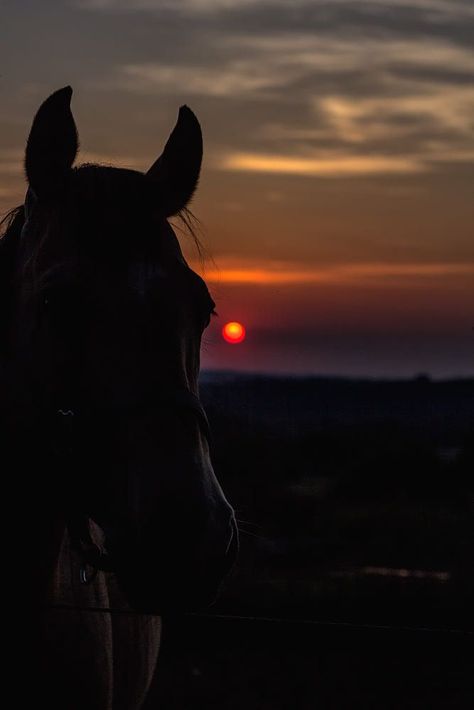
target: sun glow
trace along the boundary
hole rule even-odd
[[[241,343],[245,339],[246,333],[245,329],[243,325],[237,322],[228,322],[223,326],[222,333],[223,337],[228,343],[235,344]]]

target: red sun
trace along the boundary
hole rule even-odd
[[[244,327],[241,323],[237,322],[228,322],[223,326],[222,333],[223,337],[228,343],[235,344],[241,343],[246,337],[246,332]]]

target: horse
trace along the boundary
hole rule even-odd
[[[3,491],[14,512],[14,552],[2,562],[9,567],[28,617],[20,636],[29,638],[30,664],[22,673],[36,672],[35,703],[57,710],[138,710],[145,701],[158,657],[163,615],[207,607],[235,562],[239,540],[234,512],[214,474],[209,449],[209,426],[198,395],[200,341],[216,307],[205,282],[187,265],[169,218],[179,216],[188,222],[188,206],[198,183],[202,158],[202,135],[198,119],[185,105],[163,151],[147,172],[94,164],[75,164],[79,137],[71,110],[72,87],[64,87],[46,98],[35,115],[26,145],[25,169],[28,186],[24,204],[9,213],[0,246],[0,328],[3,459],[8,462]]]

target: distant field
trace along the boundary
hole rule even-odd
[[[459,634],[354,628],[341,626],[199,619],[194,618],[180,623],[165,622],[164,643],[154,687],[145,710],[352,710],[356,708],[371,710],[471,710],[474,691],[472,669],[474,639]]]

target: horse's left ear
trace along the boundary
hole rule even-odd
[[[194,113],[186,106],[182,106],[179,111],[177,123],[171,134],[161,155],[147,172],[147,176],[157,185],[157,197],[162,211],[166,217],[174,215],[188,204],[196,188],[198,182],[202,160],[203,148],[201,127]]]
[[[67,175],[72,166],[78,150],[78,138],[77,131],[70,107],[72,92],[71,87],[67,86],[55,92],[45,100],[38,110],[33,122],[27,143],[25,158],[25,169],[29,185],[38,197],[50,197],[54,195]]]

